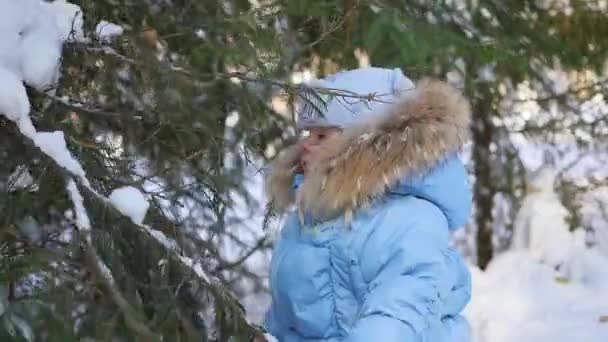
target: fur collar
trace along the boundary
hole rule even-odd
[[[266,185],[272,208],[278,211],[284,211],[293,204],[319,218],[330,218],[342,213],[352,215],[353,211],[382,194],[399,180],[431,167],[452,152],[458,151],[468,138],[470,118],[470,106],[464,97],[453,87],[443,82],[425,79],[419,82],[416,89],[408,92],[385,113],[378,115],[372,120],[347,129],[341,134],[327,141],[319,148],[320,152],[311,165],[303,183],[294,194],[292,186],[301,151],[297,144],[285,148],[274,161]]]

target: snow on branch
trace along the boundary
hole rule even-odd
[[[76,218],[76,226],[82,231],[86,234],[86,239],[89,243],[91,238],[90,236],[91,224],[86,210],[83,203],[83,198],[79,191],[77,186],[73,178],[70,178],[66,187],[67,190],[72,202],[73,201]]]
[[[123,317],[128,328],[138,336],[142,337],[146,340],[152,341],[156,339],[155,334],[143,323],[136,319],[135,311],[124,297],[116,285],[114,278],[110,269],[97,254],[93,245],[91,235],[91,224],[85,207],[83,198],[74,179],[69,178],[66,188],[73,203],[76,215],[76,225],[85,235],[85,255],[88,262],[87,268],[93,271],[99,284],[106,290],[115,304],[119,309]]]
[[[82,164],[68,151],[63,131],[47,132],[40,132],[36,130],[29,115],[31,106],[25,89],[24,82],[38,91],[43,92],[55,100],[70,106],[84,107],[50,94],[46,90],[48,86],[56,83],[60,70],[60,58],[63,44],[68,40],[88,47],[90,40],[83,33],[83,15],[79,6],[66,2],[41,2],[37,0],[19,1],[0,1],[0,20],[5,19],[7,29],[0,31],[0,113],[16,124],[22,134],[33,141],[36,146],[72,177],[66,186],[76,210],[77,226],[82,230],[90,230],[90,223],[76,183],[80,184],[98,199],[130,218],[136,226],[170,252],[171,257],[184,266],[205,283],[215,286],[219,283],[207,275],[200,263],[181,254],[176,242],[168,238],[162,232],[142,223],[148,203],[137,206],[135,216],[132,210],[127,209],[115,198],[107,198],[93,189]],[[256,79],[242,73],[210,74],[211,79],[238,79],[248,82],[260,82],[292,92],[300,92],[313,89],[329,95],[375,101],[377,94],[357,94],[337,89],[317,89],[313,86],[288,84],[279,81]],[[90,49],[120,58],[123,62],[140,65],[138,61],[122,56],[108,46]],[[169,65],[172,70],[186,76],[201,79],[205,77],[180,68]],[[30,20],[33,16],[37,20]]]
[[[95,200],[115,210],[133,223],[131,227],[149,238],[155,246],[166,251],[166,258],[174,263],[185,279],[195,280],[197,289],[209,290],[216,299],[225,303],[241,318],[244,314],[235,312],[243,309],[219,280],[207,274],[201,261],[184,255],[178,243],[159,230],[142,223],[148,203],[139,203],[135,212],[98,192],[93,188],[81,163],[68,149],[63,131],[45,132],[38,131],[30,117],[31,107],[25,84],[55,101],[72,108],[95,114],[110,115],[114,114],[54,95],[48,88],[57,84],[61,71],[61,53],[65,42],[87,45],[92,40],[85,36],[82,29],[83,15],[80,7],[65,1],[48,2],[37,0],[0,0],[0,22],[2,26],[0,33],[0,115],[13,122],[24,137],[28,139],[47,157],[54,161],[57,169],[68,178],[66,189],[76,212],[76,226],[85,233],[84,250],[88,261],[86,267],[94,272],[99,283],[119,309],[129,330],[145,341],[156,341],[157,337],[144,322],[120,291],[110,270],[97,254],[92,241],[92,225],[86,210],[84,198]],[[101,48],[102,53],[111,54],[113,50],[109,48]],[[235,74],[221,77],[245,77]],[[135,62],[125,57],[124,61]]]
[[[124,28],[119,25],[103,20],[97,24],[95,29],[95,33],[98,40],[102,42],[109,42],[115,37],[122,35],[124,32]]]
[[[64,1],[48,2],[32,1],[0,1],[0,13],[7,13],[10,17],[0,19],[7,19],[3,24],[6,29],[0,30],[0,114],[14,122],[22,134],[33,142],[45,155],[49,157],[71,177],[66,187],[75,208],[78,229],[89,232],[91,225],[76,183],[80,184],[97,198],[132,219],[135,225],[166,249],[170,250],[172,257],[207,284],[216,283],[204,271],[199,263],[188,257],[180,255],[176,243],[168,238],[161,232],[141,223],[141,205],[137,214],[140,219],[135,219],[122,207],[93,189],[80,162],[73,156],[67,148],[63,131],[47,132],[38,132],[29,117],[31,106],[25,89],[24,82],[38,91],[43,92],[54,99],[70,106],[82,107],[63,99],[58,98],[45,92],[49,85],[55,84],[60,71],[60,54],[64,42],[68,40],[83,43],[88,41],[83,32],[82,12],[79,6]],[[16,13],[22,14],[14,17]]]

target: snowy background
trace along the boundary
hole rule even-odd
[[[590,186],[575,199],[581,216],[579,226],[573,228],[569,222],[570,214],[558,192],[558,186],[566,181],[582,186],[599,183],[608,176],[608,153],[601,149],[580,148],[578,142],[593,138],[584,132],[553,136],[551,141],[540,142],[516,131],[526,122],[556,117],[558,109],[544,110],[537,103],[537,93],[524,83],[513,88],[502,105],[510,110],[495,125],[510,128],[513,133],[508,137],[517,151],[526,172],[526,190],[517,209],[497,196],[495,226],[497,254],[484,272],[476,266],[473,223],[455,237],[455,244],[467,257],[473,277],[473,299],[465,311],[477,342],[545,341],[566,342],[608,342],[608,185]],[[32,121],[31,105],[26,86],[55,97],[54,89],[48,90],[61,76],[61,60],[63,44],[71,42],[108,44],[125,32],[121,26],[102,20],[95,25],[94,34],[88,37],[83,32],[83,14],[79,7],[64,1],[51,2],[0,0],[0,115],[14,124],[25,139],[30,141],[63,170],[67,181],[65,187],[73,208],[64,215],[84,234],[92,229],[81,191],[86,190],[131,220],[136,226],[172,252],[176,250],[176,243],[162,232],[143,223],[150,206],[148,197],[135,187],[127,186],[109,189],[107,197],[95,190],[83,165],[68,149],[65,132],[38,130]],[[257,160],[244,170],[245,188],[254,201],[236,192],[230,197],[233,204],[226,217],[232,231],[239,239],[221,239],[217,248],[226,262],[243,263],[243,268],[263,279],[261,284],[226,271],[226,278],[236,282],[234,286],[252,322],[260,323],[269,302],[266,279],[270,257],[270,245],[277,235],[278,223],[274,221],[269,230],[263,230],[264,212],[262,204],[264,200],[262,176],[259,171],[264,162]],[[24,166],[15,171],[9,178],[7,193],[32,189],[35,181]],[[608,106],[601,95],[582,103],[583,117],[591,121],[608,113]],[[546,72],[546,77],[558,94],[570,86],[570,77],[557,68]],[[176,258],[201,278],[213,282],[197,260],[175,253]],[[39,239],[35,224],[23,224],[20,229],[32,240]],[[239,120],[238,113],[226,119],[226,139],[230,140],[230,130]],[[31,340],[32,333],[24,323],[16,319],[15,323],[25,338]],[[115,282],[109,269],[99,258],[99,268],[110,283]],[[141,187],[149,193],[159,190],[158,184],[147,181]],[[293,75],[296,83],[310,78],[310,71]],[[462,82],[457,71],[445,75],[452,83]],[[495,78],[489,66],[482,74],[487,81]],[[470,151],[464,151],[463,160],[471,167]],[[176,215],[174,208],[163,207],[168,216]],[[233,160],[229,154],[224,162],[229,168]],[[116,139],[116,151],[122,148],[120,139]],[[0,305],[0,316],[5,312],[3,301]],[[148,172],[142,165],[142,173]]]

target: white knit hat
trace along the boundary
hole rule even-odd
[[[305,129],[316,127],[332,127],[347,128],[365,119],[383,112],[404,95],[415,87],[412,81],[405,76],[400,69],[389,69],[370,67],[339,72],[325,78],[311,81],[307,85],[312,87],[329,89],[332,94],[328,95],[321,90],[319,94],[326,102],[326,106],[312,106],[310,102],[316,103],[315,99],[309,96],[309,101],[302,101],[297,108],[298,129]],[[371,94],[370,100],[346,96],[332,95],[337,92],[341,93],[367,96]]]

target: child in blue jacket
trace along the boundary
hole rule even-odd
[[[323,113],[304,108],[299,109],[298,126],[309,133],[293,146],[286,148],[273,163],[267,184],[272,205],[280,210],[296,207],[289,215],[273,253],[270,278],[272,301],[265,323],[267,330],[282,342],[329,341],[368,342],[470,342],[468,324],[460,314],[470,298],[470,275],[461,257],[449,244],[449,233],[465,224],[470,214],[471,194],[465,169],[457,154],[468,137],[470,110],[467,101],[451,86],[439,81],[424,80],[415,85],[397,69],[364,68],[339,73],[315,82],[316,87],[345,90],[350,94],[374,94],[368,99],[336,96],[330,97]]]

